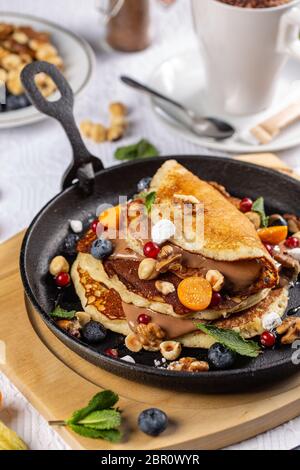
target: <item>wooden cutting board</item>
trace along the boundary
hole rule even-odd
[[[29,304],[25,305],[23,290],[19,273],[18,259],[23,232],[0,246],[0,339],[6,343],[7,357],[6,364],[0,368],[47,420],[57,420],[66,418],[76,409],[84,405],[97,392],[103,389],[111,389],[120,394],[120,407],[124,410],[125,434],[123,442],[117,445],[112,445],[104,441],[82,438],[63,428],[57,427],[57,431],[73,449],[182,449],[218,449],[246,439],[272,428],[295,417],[300,414],[300,374],[280,383],[252,393],[225,395],[206,395],[193,392],[187,393],[166,390],[152,386],[134,383],[113,375],[87,362],[68,349],[47,328],[39,316]],[[152,438],[139,431],[136,425],[138,414],[144,409],[152,406],[162,408],[168,415],[171,422],[166,432],[157,438]],[[277,157],[264,157],[276,169],[291,172]],[[249,161],[261,163],[261,159],[251,155]]]

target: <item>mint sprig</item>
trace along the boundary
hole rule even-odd
[[[145,197],[145,206],[147,210],[148,214],[150,212],[153,204],[154,204],[156,197],[156,192],[149,192]]]
[[[71,417],[64,421],[56,421],[49,423],[67,426],[76,433],[87,438],[107,440],[111,442],[119,442],[122,436],[121,431],[118,429],[121,424],[121,414],[119,409],[111,408],[115,405],[119,399],[118,395],[109,390],[105,390],[96,394],[89,402],[86,406],[78,410],[74,411]]]
[[[198,329],[211,336],[218,342],[229,348],[231,350],[241,355],[254,358],[258,356],[260,352],[260,348],[256,342],[252,341],[247,341],[238,333],[232,330],[218,328],[212,325],[206,325],[201,323],[196,325]]]
[[[255,200],[252,206],[252,211],[257,213],[260,215],[261,219],[261,227],[265,228],[266,227],[268,226],[269,218],[266,214],[265,211],[264,203],[264,199],[263,197],[259,197],[259,198]]]
[[[145,158],[157,156],[159,155],[159,151],[152,143],[145,139],[141,139],[140,141],[135,144],[133,144],[126,146],[120,147],[115,151],[114,156],[117,160],[133,160],[139,158]]]
[[[76,311],[74,310],[68,311],[64,309],[57,305],[53,311],[49,313],[50,316],[56,318],[67,319],[71,320],[75,317]]]

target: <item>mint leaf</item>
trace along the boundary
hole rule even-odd
[[[156,192],[151,192],[147,194],[145,198],[145,204],[148,214],[151,210],[151,208],[155,201],[156,197]]]
[[[202,331],[207,334],[211,336],[218,342],[222,344],[230,349],[235,352],[241,355],[255,358],[259,355],[260,351],[258,344],[253,341],[247,341],[238,333],[232,330],[226,329],[221,329],[211,325],[197,324],[196,326]]]
[[[151,143],[144,138],[135,144],[130,145],[117,148],[113,156],[118,160],[133,160],[139,158],[146,158],[160,155],[157,148]]]
[[[109,390],[104,391],[100,392],[93,397],[90,401],[87,406],[74,412],[69,420],[66,421],[67,424],[75,424],[87,417],[91,412],[107,409],[113,407],[117,402],[119,398],[117,394]]]
[[[68,311],[64,309],[59,306],[55,306],[57,307],[53,311],[48,314],[52,317],[53,317],[65,319],[73,319],[75,316],[76,310]]]
[[[99,430],[86,427],[83,425],[71,423],[67,425],[76,433],[84,437],[95,439],[102,439],[115,443],[119,442],[122,436],[121,432],[120,431],[115,429],[105,430]]]
[[[266,216],[264,204],[264,199],[263,197],[259,197],[253,204],[252,207],[252,211],[257,213],[260,215],[261,219],[261,227],[267,227],[268,225],[269,217]]]
[[[121,416],[119,411],[113,410],[108,409],[106,410],[95,411],[91,413],[86,417],[84,419],[80,420],[78,424],[82,424],[86,427],[92,428],[94,429],[103,430],[103,429],[107,430],[119,427],[121,423]]]

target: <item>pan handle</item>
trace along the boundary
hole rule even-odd
[[[63,127],[67,135],[73,151],[73,162],[69,167],[65,173],[62,184],[63,189],[65,189],[73,184],[74,180],[79,180],[79,186],[87,193],[91,192],[94,179],[94,172],[102,170],[104,168],[100,159],[90,154],[85,145],[82,139],[76,124],[73,113],[74,97],[73,92],[69,84],[60,71],[52,64],[42,61],[35,61],[25,67],[21,74],[21,80],[24,88],[31,101],[39,111],[58,120]],[[35,82],[35,76],[41,72],[51,77],[60,92],[61,97],[55,101],[48,101],[40,92]]]

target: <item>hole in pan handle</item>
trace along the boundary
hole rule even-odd
[[[73,113],[74,97],[73,92],[69,84],[60,71],[52,64],[42,61],[36,61],[26,66],[21,73],[21,80],[24,88],[29,98],[33,104],[39,111],[56,119],[61,123],[67,135],[73,151],[73,161],[64,174],[62,181],[62,188],[65,189],[73,184],[74,180],[78,180],[80,188],[88,195],[92,192],[94,180],[94,173],[103,169],[103,165],[100,159],[89,153],[82,139],[76,124]],[[61,95],[57,101],[49,101],[42,95],[35,82],[35,76],[40,73],[45,73],[54,81]]]

